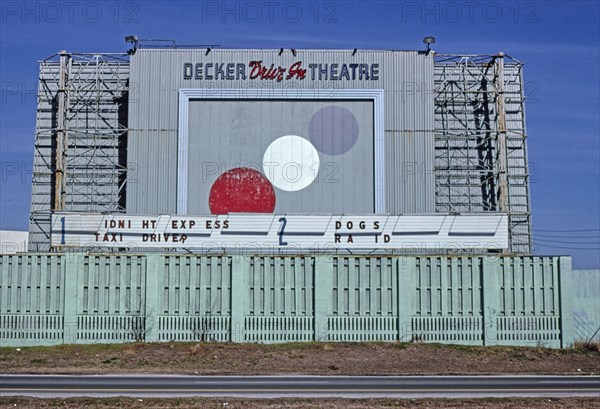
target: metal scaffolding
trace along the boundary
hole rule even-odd
[[[40,63],[35,141],[35,147],[29,247],[30,251],[49,251],[51,212],[61,210],[84,212],[125,212],[125,186],[127,166],[126,152],[127,140],[127,110],[129,86],[129,62],[126,54],[73,54],[62,51]]]
[[[434,66],[436,212],[503,212],[509,215],[509,243],[511,251],[517,253],[531,253],[529,182],[526,143],[522,63],[500,52],[496,55],[436,55]]]

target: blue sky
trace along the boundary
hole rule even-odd
[[[141,38],[175,39],[178,44],[217,44],[225,48],[320,48],[423,49],[422,38],[428,35],[437,37],[433,49],[442,53],[494,53],[501,51],[525,63],[524,74],[528,99],[526,106],[529,157],[532,173],[531,193],[534,239],[537,254],[571,255],[576,268],[600,268],[600,30],[600,9],[597,1],[472,1],[468,2],[440,1],[423,2],[413,1],[279,1],[246,2],[199,1],[195,2],[129,1],[60,1],[42,2],[2,1],[0,27],[0,80],[2,87],[0,106],[0,229],[26,230],[28,226],[36,105],[38,62],[62,49],[74,52],[120,52],[128,49],[123,36],[134,33]]]

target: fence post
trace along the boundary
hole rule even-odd
[[[336,256],[316,256],[313,271],[314,321],[314,341],[328,341],[328,326],[329,304],[332,296],[330,283],[331,283],[333,272],[333,258]]]
[[[397,298],[398,320],[398,340],[401,342],[411,342],[413,337],[412,324],[412,315],[416,312],[413,311],[415,304],[415,284],[414,279],[416,272],[416,258],[413,256],[404,256],[398,257],[397,270]]]
[[[250,266],[253,261],[253,257],[240,254],[231,257],[223,256],[223,263],[227,262],[231,264],[231,294],[230,298],[231,302],[231,321],[230,338],[231,342],[244,342],[245,321],[244,316],[244,308],[248,292],[245,285],[246,279],[249,275]]]
[[[79,296],[78,291],[78,284],[79,272],[83,270],[86,255],[82,253],[66,253],[62,255],[64,266],[64,283],[63,287],[64,305],[63,311],[64,317],[63,344],[77,344],[77,332],[78,328],[77,315],[77,309]]]
[[[163,270],[161,267],[162,256],[155,254],[147,254],[145,257],[145,305],[144,307],[146,324],[145,331],[145,342],[159,342],[159,289],[162,278]]]
[[[500,264],[504,258],[483,256],[481,272],[481,289],[480,293],[481,299],[482,321],[483,328],[482,339],[483,345],[494,345],[498,343],[497,318],[499,311],[499,296],[500,286],[499,277],[502,272]]]
[[[575,340],[574,334],[573,317],[573,299],[574,295],[573,288],[572,261],[571,257],[559,257],[559,297],[560,307],[559,311],[560,317],[560,335],[561,339],[560,344],[561,348],[567,348],[572,346]]]

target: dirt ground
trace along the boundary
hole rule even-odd
[[[254,375],[299,374],[345,375],[521,374],[579,374],[600,373],[600,351],[581,348],[559,350],[542,348],[445,346],[437,344],[403,343],[304,343],[261,345],[255,344],[179,343],[146,344],[137,343],[116,345],[67,345],[51,347],[0,348],[0,373],[76,373],[80,374],[129,373]]]
[[[529,408],[536,409],[563,408],[574,409],[578,408],[585,409],[598,408],[598,399],[584,398],[555,399],[551,398],[521,399],[412,399],[399,400],[387,399],[235,399],[219,398],[161,399],[111,398],[101,399],[83,398],[59,399],[17,398],[0,398],[0,409],[17,408],[62,408],[66,409],[79,408],[111,409],[116,408],[142,408],[146,409],[163,408],[200,408],[225,409],[242,408],[246,409],[267,408],[291,408],[295,409],[314,408],[351,409],[365,408],[369,409],[382,408],[474,408],[496,409],[505,408],[518,409]]]

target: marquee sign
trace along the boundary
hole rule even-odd
[[[380,249],[422,251],[443,250],[499,250],[508,248],[508,220],[505,214],[477,214],[453,215],[443,214],[392,216],[384,215],[317,215],[257,214],[237,213],[224,215],[191,216],[169,215],[147,216],[140,215],[77,213],[55,213],[52,217],[51,243],[53,247],[160,248],[168,249],[177,248],[209,250],[214,249],[231,250],[249,248],[266,251],[296,250],[311,251],[360,250],[371,251]]]
[[[215,62],[193,63],[183,63],[183,79],[188,80],[244,80],[248,79],[273,80],[277,82],[296,79],[300,80],[309,79],[313,81],[318,80],[354,80],[375,81],[379,80],[379,63],[313,63],[305,64],[301,61],[297,61],[288,67],[284,67],[254,59],[247,64],[241,63],[219,63]]]

